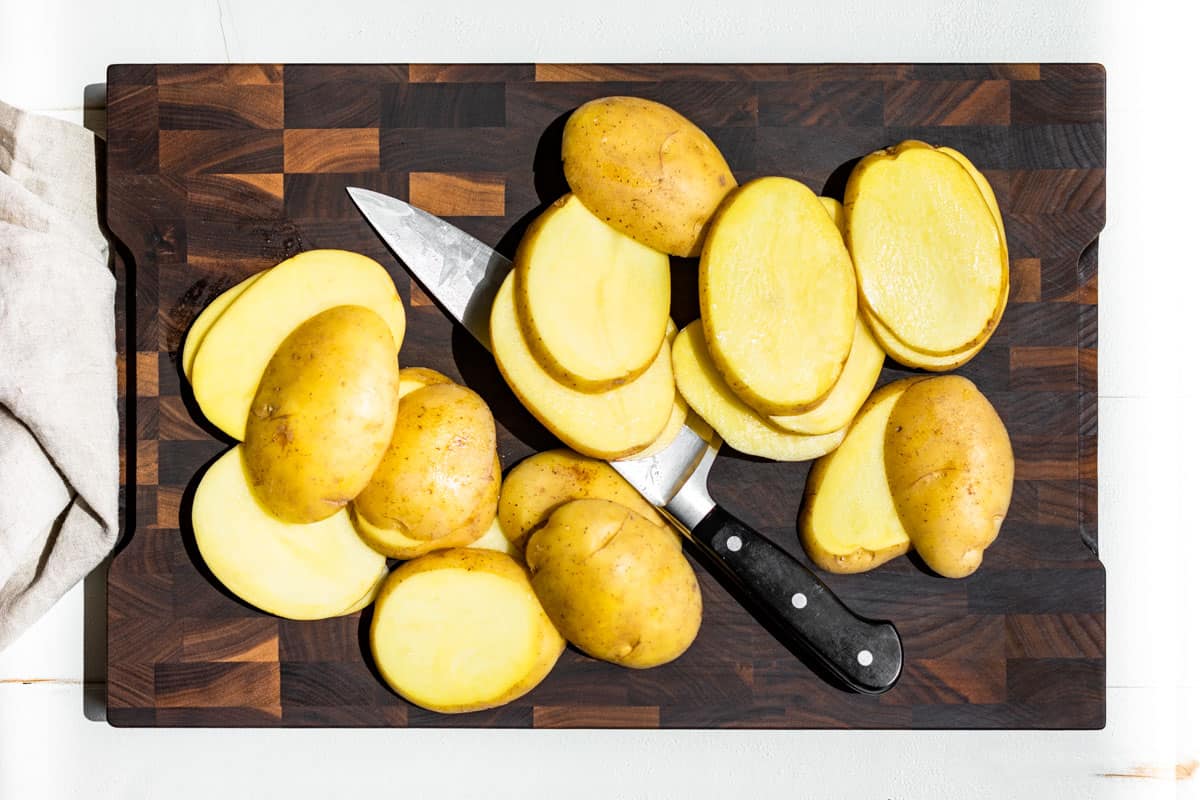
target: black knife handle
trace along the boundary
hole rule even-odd
[[[890,622],[865,619],[851,611],[813,572],[768,539],[717,506],[690,533],[702,555],[727,576],[745,599],[773,622],[776,634],[789,648],[809,652],[833,674],[857,692],[882,693],[893,686],[901,673],[903,656],[899,634]]]

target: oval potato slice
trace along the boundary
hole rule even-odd
[[[525,337],[543,367],[564,384],[583,391],[600,391],[623,385],[644,372],[661,348],[663,331],[670,314],[670,273],[668,256],[632,239],[595,217],[574,195],[568,194],[553,204],[531,224],[521,240],[514,261],[519,317]]]
[[[663,340],[658,356],[644,373],[630,383],[604,392],[590,393],[571,389],[556,380],[542,368],[528,346],[520,329],[514,287],[514,275],[510,272],[497,292],[490,320],[490,331],[494,354],[500,371],[518,399],[548,429],[570,447],[584,454],[605,459],[621,458],[644,448],[656,439],[671,417],[675,393],[668,345]]]
[[[349,613],[375,585],[385,564],[384,557],[361,542],[345,509],[319,522],[303,525],[285,523],[272,516],[253,496],[243,459],[243,446],[234,446],[208,468],[196,490],[192,511],[192,523],[199,552],[214,576],[235,595],[266,612],[292,619],[320,619]]]
[[[188,331],[180,356],[184,374],[190,383],[196,351],[212,326],[230,305],[251,285],[261,277],[264,272],[258,272],[226,290],[211,301],[194,320]]]
[[[838,228],[818,197],[800,182],[788,178],[771,177],[754,180],[732,193],[715,216],[701,257],[699,277],[701,315],[707,348],[724,381],[743,402],[764,414],[786,415],[800,413],[820,401],[836,382],[846,360],[853,340],[857,299],[853,266]]]

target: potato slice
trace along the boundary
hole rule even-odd
[[[606,459],[622,458],[647,447],[664,429],[672,413],[675,391],[671,370],[669,347],[664,340],[652,365],[636,379],[622,386],[604,392],[592,393],[574,390],[557,381],[539,365],[523,336],[519,324],[514,288],[514,276],[511,272],[501,285],[494,302],[490,323],[491,340],[498,367],[514,394],[537,419],[566,444],[584,454]]]
[[[840,232],[816,195],[803,184],[790,178],[772,177],[754,180],[734,192],[715,217],[700,262],[700,305],[707,347],[724,381],[742,401],[763,414],[788,415],[808,410],[828,393],[841,373],[852,343],[857,302],[854,269]]]
[[[701,323],[698,319],[683,329],[676,339],[672,351],[672,361],[678,388],[693,411],[706,421],[729,446],[743,453],[781,461],[800,461],[816,458],[836,448],[845,436],[845,428],[824,435],[808,435],[789,432],[775,426],[739,399],[723,381],[707,351]]]
[[[196,351],[212,326],[224,312],[245,290],[262,276],[263,271],[252,275],[221,293],[208,304],[195,319],[188,330],[180,356],[182,368],[185,376],[190,383]]]
[[[844,208],[841,202],[834,198],[823,196],[819,196],[819,200],[833,221],[839,232],[844,236],[845,232],[845,217]]]
[[[309,523],[330,516],[365,489],[384,456],[396,422],[398,369],[389,328],[375,312],[362,306],[338,306],[320,313],[298,326],[283,342],[268,364],[254,399],[246,429],[245,458],[256,496],[276,516],[291,523]]]
[[[267,365],[283,340],[303,322],[322,311],[341,305],[360,305],[375,311],[389,326],[397,352],[400,348],[406,327],[404,306],[387,271],[374,260],[358,254],[339,250],[312,250],[286,260],[262,275],[221,314],[197,349],[192,370],[192,384],[197,402],[207,419],[235,440],[243,440],[251,404]]]
[[[490,531],[496,519],[487,520],[484,515],[442,537],[434,539],[416,539],[399,530],[374,525],[358,512],[356,502],[350,505],[352,523],[363,542],[376,551],[388,557],[401,560],[410,560],[438,550],[475,545],[479,539]],[[499,473],[498,461],[496,468]]]
[[[681,394],[676,390],[674,403],[669,420],[663,430],[655,440],[645,448],[618,460],[633,460],[651,457],[668,447],[682,429],[687,419],[689,409]],[[673,320],[668,319],[666,341],[669,346],[673,343],[678,330]]]
[[[529,534],[544,523],[554,510],[568,501],[587,498],[608,499],[634,511],[652,523],[667,529],[667,524],[654,508],[606,462],[584,456],[565,448],[541,452],[528,457],[511,469],[502,484],[499,503],[498,522],[505,536],[522,553]]]
[[[426,386],[442,384],[453,384],[453,380],[443,374],[431,369],[423,367],[406,367],[399,370],[398,398],[401,398],[415,390]]]
[[[355,613],[362,610],[373,603],[389,572],[385,563],[381,569],[378,577],[376,581],[366,593],[346,610],[343,615]]]
[[[554,203],[531,224],[521,240],[514,263],[519,320],[526,339],[544,369],[567,386],[583,391],[603,391],[627,383],[649,368],[662,346],[662,332],[669,318],[670,298],[669,257],[628,237],[598,219],[573,195],[569,194]]]
[[[958,355],[974,347],[994,328],[1007,282],[1007,257],[996,219],[974,177],[956,158],[920,142],[906,141],[895,147],[866,156],[852,171],[846,190],[847,241],[857,270],[862,298],[873,314],[867,320],[875,319],[911,349],[936,356]]]
[[[523,563],[523,553],[505,536],[497,517],[483,535],[467,546],[471,548],[493,550],[507,555]]]
[[[910,541],[896,512],[884,465],[884,438],[889,416],[901,394],[921,377],[893,381],[873,392],[850,426],[843,442],[836,450],[817,460],[809,473],[800,520],[801,541],[810,558],[821,568],[837,573],[855,573],[870,570],[908,551]]]
[[[303,525],[288,524],[273,517],[253,496],[243,458],[242,445],[230,449],[206,471],[195,493],[191,517],[198,550],[213,575],[236,596],[269,613],[292,619],[320,619],[349,613],[375,585],[386,560],[360,541],[345,509],[319,522]]]
[[[855,331],[848,359],[832,390],[814,408],[796,415],[767,417],[769,422],[787,431],[814,435],[830,433],[847,426],[851,421],[874,387],[882,370],[885,354],[860,314],[855,323]]]
[[[393,690],[418,706],[444,713],[460,713],[496,707],[525,694],[549,672],[564,646],[538,601],[525,570],[511,558],[491,550],[461,549],[443,550],[406,563],[393,572],[379,593],[370,630],[370,646],[379,673]]]

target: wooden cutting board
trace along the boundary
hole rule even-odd
[[[108,73],[107,220],[120,242],[118,340],[122,361],[126,533],[108,579],[108,716],[120,726],[440,726],[694,728],[1100,728],[1105,722],[1105,572],[1097,558],[1096,481],[1097,247],[1105,211],[1105,76],[1094,65],[153,65],[113,66]],[[200,416],[179,367],[178,352],[190,323],[209,300],[247,275],[306,249],[329,247],[360,251],[388,266],[411,312],[401,363],[441,369],[480,392],[496,412],[504,467],[557,443],[516,403],[487,354],[423,295],[349,202],[344,186],[364,186],[406,199],[454,222],[509,255],[535,212],[566,190],[557,154],[565,114],[587,99],[612,94],[642,95],[671,104],[711,134],[739,179],[785,174],[839,197],[851,164],[863,154],[910,137],[953,146],[968,154],[993,183],[1006,222],[1012,261],[1011,302],[998,332],[980,355],[959,372],[974,380],[998,408],[1012,436],[1017,466],[1011,514],[977,574],[958,582],[937,577],[907,557],[864,575],[824,577],[860,613],[894,620],[904,640],[907,665],[897,687],[882,696],[860,696],[831,687],[781,647],[701,569],[705,621],[694,647],[674,663],[648,671],[625,670],[567,651],[548,679],[533,692],[498,710],[447,717],[413,707],[392,694],[373,673],[365,643],[370,613],[318,622],[280,620],[241,604],[214,581],[198,556],[188,521],[191,498],[204,466],[230,446]],[[805,561],[795,528],[808,465],[771,463],[724,452],[713,470],[712,491],[718,501]],[[694,262],[676,264],[674,316],[681,325],[696,316]],[[889,367],[883,382],[905,374]]]

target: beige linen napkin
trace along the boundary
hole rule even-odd
[[[95,137],[82,127],[20,111],[0,102],[0,650],[102,561],[116,542],[118,510],[118,431],[114,329],[114,278],[108,263],[108,245],[97,223]]]

